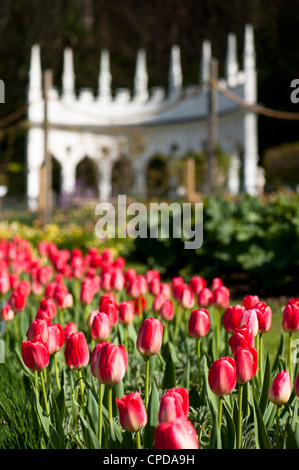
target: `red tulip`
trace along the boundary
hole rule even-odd
[[[128,356],[125,348],[121,345],[118,346],[112,343],[106,342],[101,342],[96,345],[91,354],[91,374],[98,379],[100,383],[107,385],[115,385],[121,381],[126,373]]]
[[[161,287],[160,278],[156,277],[153,277],[149,283],[149,290],[150,294],[157,296],[160,292]]]
[[[75,332],[66,338],[65,348],[64,352],[65,356],[65,360],[68,367],[73,370],[79,370],[87,366],[89,359],[89,352],[87,342],[85,336],[83,332],[79,331],[80,332]]]
[[[181,307],[185,309],[189,309],[193,308],[194,304],[194,294],[190,288],[189,287],[185,287],[187,288],[184,288],[180,299],[180,303]]]
[[[92,303],[94,295],[94,291],[93,284],[91,278],[86,277],[82,282],[81,286],[80,297],[80,302],[84,305],[88,305]]]
[[[3,306],[1,310],[1,316],[2,320],[6,321],[10,321],[13,320],[14,316],[14,312],[11,307],[10,304],[7,304]]]
[[[35,318],[36,319],[42,319],[46,321],[49,326],[51,323],[51,319],[50,312],[47,310],[43,310],[39,308],[37,311]]]
[[[137,338],[136,345],[137,349],[142,356],[150,356],[154,355],[158,353],[162,345],[163,333],[163,326],[160,320],[153,318],[147,318],[142,324],[139,330]]]
[[[285,332],[295,332],[299,331],[299,299],[290,299],[287,303],[284,309],[283,315],[282,326]]]
[[[97,309],[95,309],[93,310],[89,313],[86,321],[86,325],[88,329],[91,329],[92,323],[95,316],[99,313],[101,312]]]
[[[174,421],[177,417],[183,417],[187,418],[189,411],[189,395],[187,389],[183,388],[178,388],[174,387],[166,392],[161,398],[158,417],[159,419],[159,423],[166,422]]]
[[[198,294],[205,288],[207,284],[206,280],[202,277],[198,276],[193,276],[189,284],[190,287],[194,294]]]
[[[120,424],[126,431],[131,432],[137,432],[147,424],[147,415],[145,407],[140,395],[137,391],[130,394],[125,395],[120,399],[116,397],[116,403],[118,408],[119,414]]]
[[[127,325],[133,322],[135,314],[134,307],[133,303],[130,301],[121,301],[119,305],[119,323],[125,325]]]
[[[164,295],[165,297],[169,299],[171,296],[171,288],[169,284],[165,283],[161,283],[160,288],[160,294]]]
[[[40,336],[38,336],[33,339],[29,341],[23,341],[22,343],[21,350],[24,363],[29,369],[36,371],[40,371],[44,369],[48,366],[50,358],[49,352],[47,346],[42,340]]]
[[[207,335],[208,332],[210,327],[210,317],[208,311],[205,309],[200,309],[196,310],[192,310],[189,320],[188,327],[188,331],[190,335],[191,336],[195,338],[201,338]]]
[[[298,398],[299,396],[299,372],[298,372],[295,379],[294,384],[294,392]]]
[[[240,327],[235,329],[233,335],[229,338],[228,342],[231,349],[233,355],[235,355],[237,348],[241,346],[253,347],[254,345],[254,337],[251,328],[247,325],[245,324]]]
[[[227,309],[229,304],[230,294],[230,292],[228,288],[223,285],[218,286],[213,292],[213,298],[212,303],[217,307],[220,309]]]
[[[255,337],[258,333],[259,329],[258,318],[255,309],[251,309],[249,310],[245,310],[241,318],[240,325],[241,326],[245,324],[251,328],[253,336]]]
[[[202,289],[202,290],[198,295],[198,306],[201,308],[205,308],[209,307],[212,303],[213,298],[213,294],[211,290],[208,288],[206,287]]]
[[[242,301],[243,305],[244,306],[246,310],[251,309],[253,309],[257,303],[261,302],[260,301],[259,297],[256,295],[246,295],[243,299]]]
[[[39,307],[41,310],[45,310],[49,311],[51,319],[54,319],[56,314],[56,306],[54,300],[51,298],[45,298],[40,301]]]
[[[175,420],[171,422],[165,422],[158,425],[155,429],[155,449],[199,449],[199,444],[198,437],[195,429],[192,423],[188,419],[183,417],[180,417]]]
[[[72,333],[77,332],[77,327],[75,323],[74,322],[70,322],[65,325],[64,330],[65,336],[66,338],[72,334]]]
[[[292,389],[290,376],[288,371],[281,370],[275,377],[270,387],[269,392],[269,398],[271,402],[279,406],[287,403],[290,397]]]
[[[158,313],[162,305],[166,300],[166,296],[165,298],[164,294],[159,293],[155,298],[153,302],[152,309],[155,313]]]
[[[240,305],[236,305],[232,306],[229,306],[224,313],[222,319],[222,323],[225,330],[229,333],[233,333],[235,329],[239,327],[242,316],[245,310],[245,307]]]
[[[6,294],[10,289],[11,285],[10,284],[10,280],[8,271],[5,270],[2,274],[1,272],[0,281],[0,295]]]
[[[94,316],[91,327],[91,337],[96,341],[104,341],[108,339],[111,329],[111,323],[107,314],[102,312],[99,312]]]
[[[255,348],[250,348],[246,346],[241,346],[237,348],[234,356],[236,369],[236,379],[239,384],[243,384],[248,382],[252,380],[256,373],[258,361],[257,352]]]
[[[223,283],[221,279],[221,278],[216,277],[212,280],[211,285],[211,291],[213,292],[218,288],[223,285]]]
[[[111,288],[115,291],[120,291],[124,288],[125,284],[125,277],[123,273],[120,269],[116,269],[116,270],[112,272],[111,277]]]
[[[26,300],[27,296],[24,293],[22,288],[21,290],[20,285],[15,289],[14,289],[8,301],[8,302],[11,306],[14,312],[18,312],[24,309],[24,308],[26,304]]]
[[[100,309],[99,307],[100,312],[106,313],[110,321],[111,325],[112,326],[113,326],[117,323],[118,319],[118,304],[112,300],[107,300],[101,304]]]
[[[33,340],[36,336],[40,336],[41,337],[43,342],[47,344],[48,336],[48,324],[46,320],[42,319],[36,319],[31,322],[27,331],[26,336],[28,341]]]
[[[161,318],[165,321],[170,321],[173,319],[174,315],[174,307],[173,302],[169,299],[167,299],[162,305],[159,311]]]
[[[136,298],[133,299],[134,311],[136,315],[141,315],[147,307],[147,303],[145,297],[141,295],[140,297]]]
[[[213,393],[219,396],[224,396],[230,394],[234,390],[236,383],[236,369],[235,362],[234,358],[227,356],[215,360],[209,369],[208,378],[209,385]]]
[[[268,307],[265,302],[260,302],[255,305],[254,310],[256,311],[259,327],[258,333],[263,334],[269,331],[271,327],[272,321],[272,310],[269,305]]]
[[[57,323],[48,326],[48,335],[47,344],[50,355],[55,353],[59,351],[63,348],[65,341],[65,334],[63,329],[61,325]]]

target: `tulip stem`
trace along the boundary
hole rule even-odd
[[[197,343],[197,360],[198,374],[199,390],[201,389],[201,376],[200,359],[200,338],[198,338]]]
[[[289,336],[288,353],[288,365],[289,371],[291,382],[292,384],[292,368],[291,351],[291,345],[293,338],[293,332],[289,332]]]
[[[222,413],[223,401],[223,397],[221,396],[219,397],[218,412],[218,425],[219,433],[221,433],[221,429]]]
[[[110,384],[108,387],[107,385],[108,397],[108,416],[109,414],[110,427],[112,427],[113,416],[112,399],[112,387]]]
[[[280,410],[280,406],[277,405],[276,420],[276,448],[280,447],[279,446],[279,422]]]
[[[263,373],[263,336],[261,333],[257,336],[259,336],[259,365],[260,379],[260,383],[262,383]]]
[[[78,371],[79,380],[80,384],[80,388],[81,398],[82,406],[84,406],[84,393],[83,382],[83,378],[81,369],[79,370]]]
[[[99,395],[98,414],[98,438],[100,446],[102,446],[102,410],[103,392],[103,385],[101,382],[99,385]]]
[[[149,356],[145,357],[146,370],[145,373],[145,408],[147,409],[148,404],[149,392]]]
[[[239,384],[238,397],[238,420],[237,439],[237,444],[236,442],[237,449],[241,449],[242,447],[242,410],[243,390],[243,384]]]
[[[136,430],[136,447],[137,449],[141,449],[140,433],[139,429],[137,432]]]
[[[125,348],[128,354],[129,351],[128,350],[128,338],[127,325],[124,325],[124,342]]]
[[[38,374],[36,370],[34,373],[34,383],[35,389],[37,392],[38,378]]]
[[[43,373],[42,369],[40,372],[40,376],[42,389],[43,394],[44,402],[45,407],[46,415],[49,416],[49,412],[47,399],[46,394],[45,386],[43,374]]]

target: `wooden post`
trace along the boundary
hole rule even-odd
[[[48,133],[49,129],[48,112],[48,94],[49,90],[52,86],[53,77],[52,70],[48,69],[44,73],[44,153],[45,157],[44,166],[45,169],[44,174],[44,189],[41,185],[41,191],[45,190],[44,191],[45,197],[44,202],[43,221],[44,225],[50,223],[52,216],[52,159],[51,154],[48,147]]]
[[[214,192],[217,164],[215,149],[217,141],[218,135],[217,137],[218,119],[218,92],[214,87],[210,86],[209,99],[209,111],[208,134],[208,170],[207,181],[208,193],[211,194]],[[218,59],[212,59],[211,64],[211,71],[210,75],[211,79],[218,80]]]

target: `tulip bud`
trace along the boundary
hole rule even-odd
[[[299,304],[298,299],[290,299],[287,303],[284,309],[283,316],[282,326],[285,332],[295,332],[299,331]]]
[[[64,330],[65,336],[66,338],[72,334],[72,333],[77,332],[77,327],[75,323],[74,322],[70,322],[65,325]]]
[[[159,311],[161,318],[165,321],[170,321],[173,319],[174,315],[174,307],[173,302],[169,299],[167,299],[162,305]]]
[[[95,316],[99,313],[101,312],[97,309],[95,309],[93,310],[89,313],[86,321],[86,325],[88,329],[91,329],[92,324]]]
[[[194,294],[190,288],[189,287],[185,287],[187,288],[184,288],[180,299],[180,303],[181,307],[185,309],[189,309],[193,308],[194,304]]]
[[[180,417],[175,420],[171,422],[165,422],[158,425],[155,429],[155,439],[154,437],[155,445],[155,449],[199,449],[199,444],[198,437],[195,429],[192,423],[186,417]]]
[[[174,387],[166,392],[161,398],[158,417],[159,419],[159,423],[166,422],[174,421],[177,417],[183,417],[187,418],[189,411],[189,395],[187,389],[183,388],[178,388]]]
[[[127,325],[133,322],[135,314],[134,307],[131,301],[124,301],[119,304],[119,323],[123,325]]]
[[[251,328],[252,332],[254,337],[258,334],[259,328],[258,320],[256,311],[253,309],[249,309],[251,310],[245,310],[241,318],[240,325],[241,326],[245,324]]]
[[[235,359],[236,371],[236,379],[239,384],[243,384],[248,382],[252,380],[256,373],[258,360],[257,353],[256,349],[245,346],[241,346],[237,348],[234,358]]]
[[[298,372],[295,379],[294,384],[294,392],[298,398],[299,396],[299,372]]]
[[[155,313],[158,313],[160,309],[164,302],[165,302],[166,298],[164,295],[164,294],[159,293],[155,298],[153,302],[152,309]]]
[[[191,280],[189,285],[194,294],[199,294],[202,290],[207,284],[206,280],[202,277],[198,276],[193,276]]]
[[[98,379],[100,383],[107,385],[115,385],[121,381],[126,373],[128,356],[126,350],[122,345],[116,346],[115,344],[107,342],[101,342],[96,345],[91,354],[91,374]]]
[[[162,345],[163,335],[163,325],[160,320],[153,318],[147,318],[142,324],[139,330],[136,342],[137,349],[142,356],[150,356],[154,355],[158,353]]]
[[[244,306],[246,310],[253,309],[257,303],[261,302],[260,301],[259,297],[256,295],[246,295],[243,299],[242,301],[243,305]]]
[[[104,341],[108,339],[111,329],[111,323],[109,319],[108,315],[102,312],[99,312],[94,316],[93,321],[91,327],[91,337],[96,341]]]
[[[126,431],[131,432],[137,432],[147,424],[147,415],[145,407],[140,395],[139,392],[134,392],[127,395],[123,395],[122,399],[116,398],[116,404],[118,408],[119,414],[120,424]]]
[[[233,355],[235,355],[237,349],[241,346],[253,347],[254,345],[254,337],[251,328],[245,324],[239,328],[236,328],[233,334],[229,339],[228,342],[231,349]]]
[[[107,300],[108,301],[104,302],[100,308],[100,311],[104,313],[106,313],[109,318],[111,325],[112,326],[113,326],[117,323],[118,319],[118,307],[117,303],[113,301]]]
[[[280,371],[275,377],[270,387],[269,392],[269,398],[271,402],[279,406],[287,403],[290,397],[292,389],[290,376],[288,371]]]
[[[205,308],[209,307],[212,303],[213,298],[213,294],[211,290],[208,288],[206,287],[202,289],[198,295],[198,306],[201,308]]]
[[[221,279],[222,278],[216,277],[212,280],[211,285],[211,291],[213,292],[218,288],[223,285],[223,283]]]
[[[50,312],[47,310],[43,310],[39,308],[37,311],[35,318],[36,319],[42,319],[46,321],[49,326],[51,323],[51,319]]]
[[[26,336],[28,341],[33,340],[36,336],[40,336],[43,342],[47,344],[48,336],[48,324],[46,320],[42,319],[36,319],[31,322],[27,331]]]
[[[65,334],[63,329],[61,325],[57,323],[48,326],[48,335],[47,344],[49,352],[50,355],[55,353],[59,351],[63,348],[65,340]]]
[[[222,318],[222,322],[223,326],[227,333],[233,333],[235,329],[239,327],[242,316],[245,310],[245,307],[240,305],[236,305],[232,306],[229,306],[224,313]]]
[[[36,336],[35,338],[29,341],[23,341],[22,343],[21,350],[24,363],[29,369],[36,371],[41,371],[47,367],[49,363],[50,357],[48,349],[46,345],[42,340],[40,336]]]
[[[209,370],[208,379],[209,385],[213,393],[219,396],[224,396],[230,394],[234,390],[236,383],[236,369],[235,362],[234,358],[228,356],[226,357],[222,357],[214,361]]]
[[[72,334],[66,338],[65,351],[64,349],[65,359],[66,363],[69,368],[73,370],[79,370],[87,366],[89,359],[89,352],[87,342],[85,336],[83,332],[79,331]]]
[[[203,337],[206,336],[209,330],[210,326],[210,317],[208,311],[205,309],[200,309],[196,310],[192,310],[189,320],[188,327],[188,331],[191,337],[198,338],[198,339]]]
[[[55,319],[54,318],[56,314],[56,306],[54,300],[51,298],[45,298],[40,301],[39,307],[41,310],[45,310],[49,311],[51,319]]]
[[[116,270],[112,272],[111,277],[111,288],[115,291],[120,291],[124,288],[125,284],[125,277],[123,273],[120,269],[116,269]]]
[[[161,283],[160,288],[160,294],[164,295],[168,300],[171,296],[171,288],[169,284],[165,283]]]
[[[254,310],[256,311],[259,327],[259,331],[257,331],[261,334],[263,334],[269,331],[271,327],[272,321],[272,309],[263,302],[258,302],[255,306]]]
[[[229,304],[230,294],[230,290],[223,285],[218,286],[213,292],[213,296],[212,303],[217,307],[220,309],[227,309]]]
[[[2,320],[6,321],[10,321],[13,320],[14,316],[14,312],[11,307],[10,304],[7,304],[3,306],[1,310],[1,316]]]

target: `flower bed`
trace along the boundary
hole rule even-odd
[[[2,296],[1,327],[5,356],[0,382],[0,447],[80,449],[132,449],[299,448],[297,415],[299,388],[298,370],[293,340],[299,329],[299,299],[288,299],[281,317],[281,331],[287,338],[287,345],[279,334],[275,353],[271,362],[264,340],[272,327],[272,308],[252,292],[248,292],[239,306],[232,303],[229,290],[217,276],[208,284],[205,278],[195,275],[187,282],[180,276],[174,276],[169,283],[163,281],[158,271],[149,268],[144,275],[126,265],[126,259],[105,248],[90,247],[85,254],[77,247],[70,250],[59,248],[52,240],[38,243],[36,252],[28,241],[22,238],[15,238],[9,241],[3,239],[0,244],[0,291]]]

